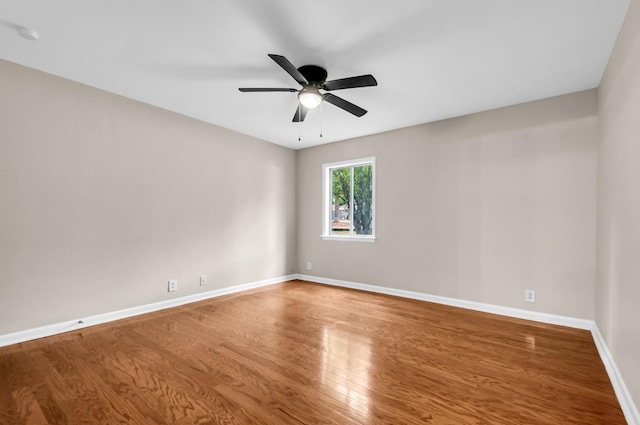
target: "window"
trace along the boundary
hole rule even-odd
[[[375,157],[340,162],[323,165],[323,239],[342,240],[375,241]]]

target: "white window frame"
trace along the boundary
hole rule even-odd
[[[323,240],[370,242],[376,242],[376,210],[377,206],[376,201],[376,170],[375,157],[368,157],[357,159],[323,164],[322,174],[323,190],[323,198],[322,202],[323,214],[323,230],[321,236]],[[353,234],[345,235],[331,234],[332,208],[333,208],[332,197],[332,170],[340,168],[352,167],[364,165],[372,165],[372,235],[359,235]],[[350,196],[353,197],[353,189]],[[354,205],[352,201],[349,205]]]

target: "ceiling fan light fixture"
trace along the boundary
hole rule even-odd
[[[366,114],[366,110],[346,100],[331,93],[331,91],[353,88],[377,86],[377,80],[370,74],[327,81],[327,71],[322,67],[315,65],[304,65],[297,68],[284,56],[273,54],[267,55],[273,60],[303,88],[299,90],[291,88],[239,88],[239,92],[295,92],[298,96],[298,104],[292,122],[303,122],[308,111],[321,105],[325,101],[357,117],[361,117]],[[320,89],[328,92],[323,94]]]
[[[323,99],[322,95],[317,88],[311,87],[306,87],[300,91],[298,95],[299,101],[303,106],[309,109],[313,109],[320,105]]]

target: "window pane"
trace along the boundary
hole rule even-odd
[[[350,211],[350,168],[332,169],[332,209],[331,234],[349,234],[351,222]]]
[[[373,181],[375,172],[375,157],[338,162],[330,164],[323,164],[323,214],[322,237],[327,240],[365,241],[369,242],[375,241],[375,182]]]
[[[373,230],[372,227],[373,208],[372,201],[372,165],[365,165],[363,166],[354,167],[354,180],[353,185],[354,189],[353,224],[355,233],[359,235],[371,235]]]

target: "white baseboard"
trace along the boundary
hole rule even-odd
[[[289,275],[280,277],[258,281],[191,295],[160,302],[139,306],[78,319],[3,335],[0,335],[0,347],[36,339],[84,328],[121,319],[148,313],[195,302],[270,285],[296,279],[298,275]]]
[[[640,425],[640,415],[633,401],[609,351],[594,321],[550,314],[535,312],[513,308],[438,296],[415,292],[346,281],[299,274],[298,279],[329,285],[349,288],[431,302],[517,318],[586,330],[590,330],[597,348],[624,414],[629,425]]]
[[[622,410],[629,425],[640,425],[640,413],[634,403],[621,375],[610,353],[602,335],[599,330],[595,322],[591,330],[594,341],[609,377]]]
[[[298,279],[330,285],[362,290],[396,296],[441,304],[511,317],[587,330],[591,330],[594,322],[590,320],[569,317],[537,312],[502,306],[482,303],[415,292],[365,284],[305,275],[299,274]]]

